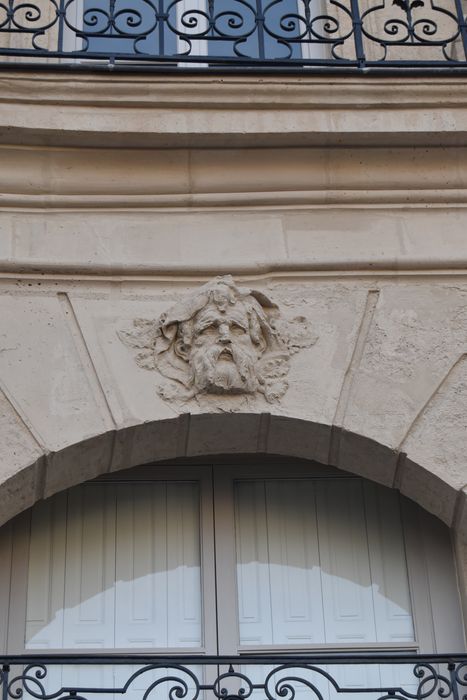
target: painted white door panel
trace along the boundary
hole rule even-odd
[[[200,647],[202,643],[201,615],[202,611],[199,492],[197,483],[175,483],[167,483],[167,587],[168,593],[166,610],[167,610],[168,647]]]
[[[215,484],[215,523],[212,519],[211,481],[206,471],[202,489],[196,475],[188,469],[178,482],[175,469],[174,478],[147,479],[87,483],[37,505],[31,513],[27,583],[28,589],[24,628],[27,649],[107,649],[151,650],[204,649],[204,622],[218,617],[219,630],[232,629],[231,637],[216,649],[214,634],[208,634],[207,653],[236,653],[238,647],[252,651],[303,649],[319,646],[370,648],[390,644],[400,648],[416,648],[412,607],[417,605],[418,588],[406,556],[413,557],[415,534],[410,543],[406,529],[416,528],[416,521],[401,520],[399,494],[358,478],[332,477],[263,477],[227,475],[228,488]],[[369,676],[343,669],[347,686],[373,685],[376,665]],[[216,608],[214,586],[206,588],[206,579],[214,578],[215,564],[211,546],[215,528],[217,547],[217,595],[222,602]],[[434,591],[442,599],[442,572],[427,569]],[[442,537],[446,563],[451,555]],[[204,603],[202,590],[208,590]]]
[[[404,545],[397,495],[369,484],[366,491],[361,480],[341,479],[289,480],[237,481],[235,517],[240,644],[245,646],[338,644],[345,645],[385,642],[413,642],[414,638]]]
[[[272,638],[271,593],[269,581],[269,572],[267,542],[266,504],[263,482],[244,482],[237,484],[238,496],[236,500],[235,521],[237,560],[238,609],[240,637],[243,644],[252,645],[270,644]]]
[[[413,642],[415,638],[413,625],[405,549],[398,493],[365,481],[364,486],[370,566],[371,570],[373,601],[375,615],[376,641],[407,642]]]
[[[115,648],[144,649],[183,647],[200,647],[202,643],[199,486],[194,482],[156,482],[151,484],[85,484],[38,505],[32,515],[32,531],[30,547],[26,620],[26,649],[111,649]]]
[[[321,600],[321,585],[315,499],[315,484],[310,480],[286,483],[282,481],[271,481],[266,484],[268,542],[270,562],[270,578],[272,611],[273,644],[313,644],[320,643],[324,637],[324,621]]]
[[[113,648],[115,641],[115,528],[116,488],[114,484],[85,484],[71,490],[68,495],[67,535],[65,564],[64,617],[64,627],[63,644],[64,648],[85,648],[100,649]]]
[[[363,495],[361,481],[347,481],[338,479],[334,482],[323,480],[317,484],[317,501],[323,599],[323,607],[325,622],[325,642],[345,644],[367,643],[376,641],[376,632],[371,593],[371,578],[368,555]]]
[[[38,503],[31,515],[30,547],[28,574],[28,592],[26,612],[25,648],[33,650],[61,648],[63,644],[63,597],[65,570],[66,525],[66,494],[61,494],[55,498]]]

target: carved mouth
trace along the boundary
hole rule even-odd
[[[225,360],[232,361],[233,359],[233,355],[231,349],[227,348],[224,348],[218,357],[218,361],[221,360]]]

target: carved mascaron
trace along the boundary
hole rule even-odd
[[[120,339],[128,346],[139,349],[136,359],[138,365],[146,369],[157,369],[164,380],[158,388],[162,398],[184,400],[200,395],[249,395],[262,394],[268,402],[278,401],[288,389],[287,377],[290,366],[290,356],[300,348],[308,346],[314,342],[305,319],[300,317],[288,322],[281,318],[278,307],[261,292],[237,286],[230,275],[214,279],[172,307],[157,320],[136,319],[131,330],[118,332]]]

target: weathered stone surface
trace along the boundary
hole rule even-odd
[[[343,282],[348,271],[362,271],[373,274],[377,270],[399,269],[407,273],[416,270],[466,269],[467,247],[464,224],[457,205],[465,206],[467,194],[460,196],[455,188],[451,201],[442,207],[431,208],[426,205],[440,194],[441,181],[436,188],[412,193],[416,206],[406,209],[407,190],[396,196],[394,188],[378,192],[377,200],[386,204],[375,210],[370,206],[376,195],[366,188],[358,191],[336,189],[332,197],[320,188],[300,194],[273,190],[266,198],[250,190],[232,197],[213,192],[211,196],[190,193],[172,198],[157,194],[124,198],[119,190],[112,195],[78,194],[60,203],[55,194],[49,207],[56,207],[52,218],[48,209],[30,210],[43,205],[44,194],[26,201],[0,192],[0,201],[8,205],[0,211],[0,243],[6,253],[0,260],[0,271],[36,273],[38,269],[50,274],[61,273],[112,275],[155,275],[186,276],[204,274],[208,278],[218,274],[248,275],[273,274],[277,271],[318,274],[324,270],[341,273]],[[84,198],[95,206],[83,216],[78,205]],[[119,212],[114,209],[124,205],[125,209]],[[287,171],[284,175],[284,187],[287,182]]]
[[[362,357],[355,378],[345,418],[345,428],[353,432],[366,435],[393,448],[408,451],[406,439],[410,439],[412,424],[440,385],[466,346],[467,300],[467,287],[441,284],[432,285],[431,284],[383,285],[369,330]]]
[[[198,289],[199,283],[166,285],[148,280],[137,285],[129,284],[118,294],[106,283],[87,288],[73,284],[61,286],[59,301],[55,289],[44,281],[41,292],[11,289],[2,297],[4,350],[0,355],[0,372],[39,437],[44,435],[43,450],[50,450],[45,477],[45,495],[104,472],[154,460],[204,454],[258,452],[302,457],[337,466],[401,490],[448,523],[452,521],[457,490],[467,482],[467,469],[464,458],[467,406],[464,357],[467,289],[460,285],[393,284],[371,285],[363,281],[285,281],[273,279],[256,283],[255,288],[278,305],[284,318],[303,318],[314,339],[290,358],[289,387],[273,412],[261,394],[238,395],[206,394],[193,401],[170,405],[157,394],[154,374],[136,364],[117,333],[130,327],[134,318],[157,319],[163,312]],[[34,463],[41,452],[37,446],[18,461],[18,466]],[[408,460],[398,460],[398,449],[408,453]]]
[[[41,448],[3,392],[0,389],[0,475],[2,486],[0,502],[0,522],[4,522],[26,508],[32,505],[38,496],[38,480],[40,476],[38,464],[41,460],[42,452]]]
[[[429,471],[441,475],[444,482],[456,492],[467,483],[467,357],[463,354],[460,359],[452,366],[417,419],[405,441],[404,448],[412,461],[424,466]]]
[[[55,293],[31,294],[1,295],[0,300],[0,378],[48,450],[53,451],[106,430],[108,425],[99,405],[89,373],[85,370],[77,345],[80,341],[78,328],[73,336],[73,319],[69,319]]]
[[[169,460],[184,456],[186,448],[188,416],[183,415],[179,417],[164,418],[150,422],[141,423],[133,426],[122,428],[116,433],[111,466],[110,471],[119,471],[130,467],[155,461]]]
[[[118,147],[131,145],[146,148],[151,145],[182,147],[188,144],[201,146],[227,144],[231,147],[245,144],[266,146],[290,144],[301,148],[305,143],[332,145],[423,143],[465,142],[466,89],[456,77],[441,81],[431,78],[419,79],[416,84],[405,78],[345,76],[338,77],[301,75],[292,80],[288,76],[232,76],[189,76],[187,80],[180,76],[107,76],[102,73],[78,75],[39,72],[35,74],[7,73],[1,82],[3,105],[0,124],[3,142],[17,143],[78,146],[91,145],[102,147],[104,134],[106,144]]]
[[[462,488],[467,484],[466,446],[467,258],[466,217],[467,191],[467,90],[463,80],[371,78],[316,76],[124,76],[14,73],[2,74],[0,206],[0,379],[24,420],[6,402],[0,423],[0,518],[7,519],[45,495],[106,472],[149,462],[220,453],[276,454],[314,459],[397,488],[456,528],[460,561],[464,567],[467,526]],[[154,374],[137,365],[117,336],[138,318],[154,320],[213,276],[232,273],[239,284],[263,292],[286,315],[305,318],[317,340],[291,357],[287,390],[273,407],[257,392],[231,397],[207,393],[188,404],[170,404],[157,395]]]
[[[418,503],[424,508],[438,517],[451,527],[453,521],[456,501],[458,493],[445,477],[441,469],[434,472],[406,458],[400,476],[399,487],[402,493]]]
[[[313,460],[324,464],[328,464],[331,432],[331,426],[280,415],[270,415],[267,425],[267,433],[265,437],[265,447],[257,450],[268,453]]]
[[[111,413],[117,426],[129,426],[152,421],[172,418],[179,413],[168,405],[157,393],[156,387],[157,379],[154,374],[137,366],[128,350],[118,337],[118,332],[131,327],[134,317],[140,317],[156,320],[171,302],[177,298],[173,290],[165,291],[157,287],[149,291],[132,291],[127,294],[114,296],[105,289],[98,290],[94,294],[83,296],[75,292],[69,296],[96,370]],[[187,289],[182,287],[182,293]]]
[[[115,436],[113,432],[106,432],[99,435],[71,445],[65,449],[47,456],[45,473],[43,497],[46,498],[66,488],[94,478],[111,470],[113,447]]]
[[[196,415],[190,416],[187,434],[186,449],[186,456],[193,456],[215,454],[254,453],[260,451],[259,447],[261,424],[261,414],[239,414],[220,414],[216,416],[204,415]]]
[[[332,465],[370,479],[387,486],[393,486],[398,460],[398,453],[364,435],[351,433],[346,430],[335,430],[332,437],[331,452],[334,456]]]
[[[317,282],[311,284],[274,282],[264,288],[280,304],[284,314],[305,318],[317,340],[311,347],[302,350],[293,357],[288,390],[281,403],[283,415],[311,420],[316,423],[332,425],[335,418],[344,382],[358,337],[367,299],[367,285],[337,284]]]

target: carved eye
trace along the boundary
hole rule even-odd
[[[242,335],[246,334],[246,332],[245,328],[235,323],[233,323],[231,327],[231,332],[235,335]]]
[[[199,331],[198,335],[205,335],[211,333],[215,330],[215,324],[211,324],[204,327]]]

